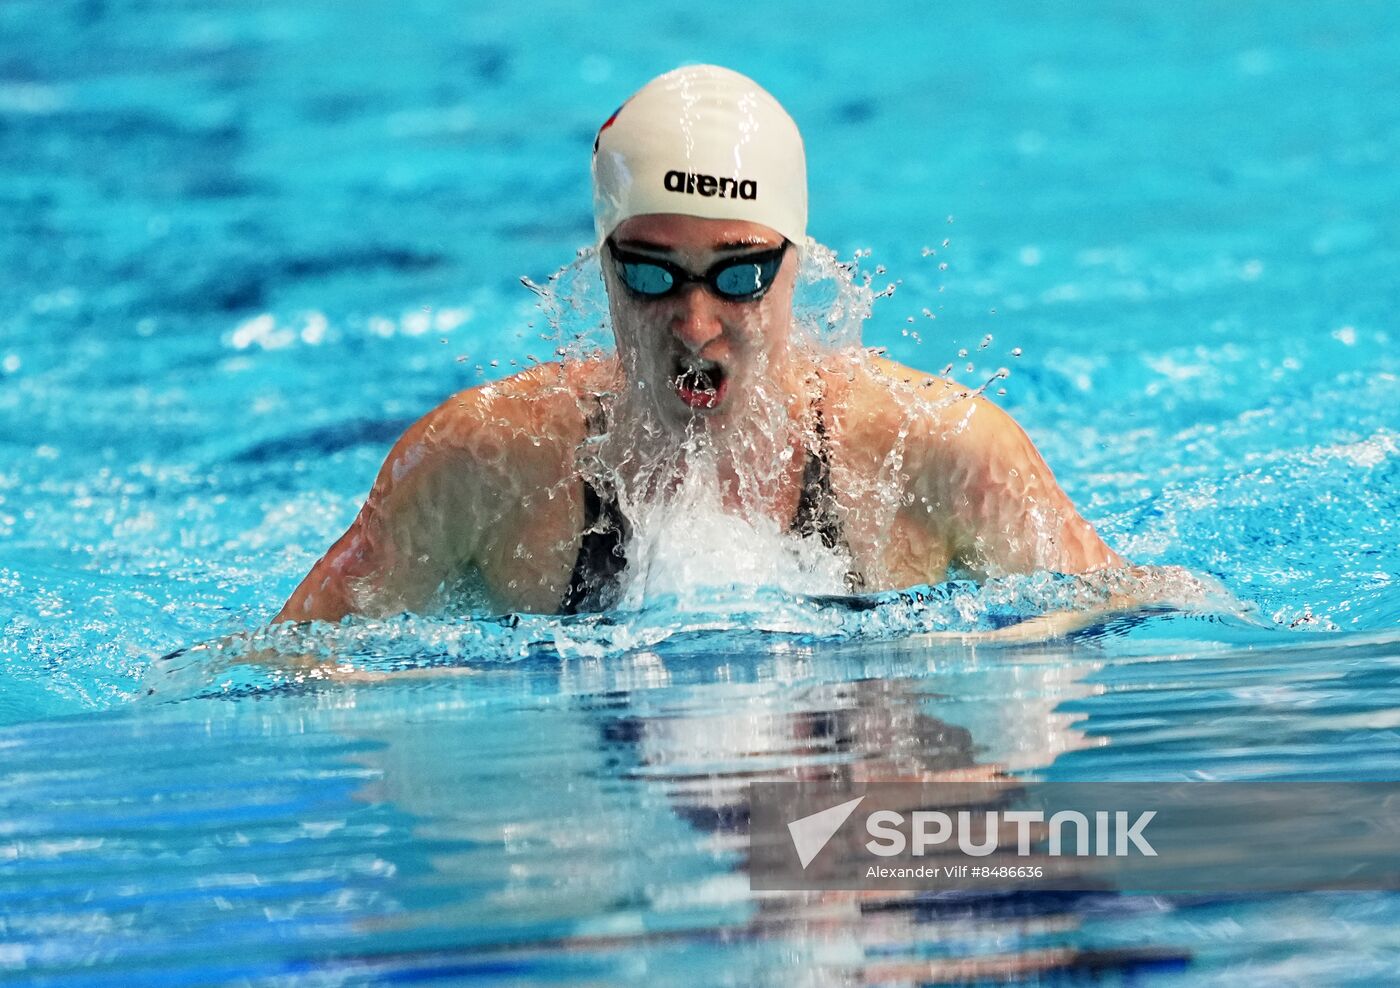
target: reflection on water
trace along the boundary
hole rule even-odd
[[[751,893],[747,871],[747,784],[772,779],[1035,776],[1116,779],[1393,776],[1400,754],[1393,737],[1395,641],[1311,640],[1174,616],[1142,618],[1126,639],[1119,622],[1064,641],[1006,647],[912,638],[884,642],[809,642],[770,635],[690,635],[612,655],[541,656],[432,670],[370,684],[269,685],[201,699],[145,703],[120,714],[0,728],[0,895],[7,943],[0,962],[33,974],[89,969],[96,982],[149,983],[170,970],[201,980],[353,985],[406,979],[736,984],[959,983],[1013,975],[1048,981],[1103,977],[1112,983],[1239,985],[1241,972],[1315,972],[1313,983],[1339,983],[1338,972],[1383,978],[1400,954],[1396,896],[1370,895],[1176,900],[1146,895]]]
[[[914,675],[813,683],[810,656],[727,657],[710,682],[676,688],[663,655],[643,651],[620,663],[565,663],[559,682],[564,700],[499,725],[435,716],[417,723],[384,725],[364,735],[377,744],[361,758],[379,780],[360,797],[392,804],[416,818],[419,837],[459,845],[431,860],[441,883],[484,882],[484,894],[467,902],[408,904],[413,923],[495,932],[489,951],[521,957],[599,955],[720,943],[749,957],[755,978],[783,983],[918,983],[1060,970],[1123,969],[1180,955],[1157,947],[1099,950],[1073,945],[1083,895],[916,895],[908,893],[752,893],[747,874],[748,785],[772,779],[984,779],[1047,763],[1058,753],[1087,743],[1067,718],[1052,711],[1062,699],[1085,694],[1075,665],[965,671],[950,678],[1006,697],[991,717],[970,717],[975,694],[954,699]]]

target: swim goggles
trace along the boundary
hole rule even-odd
[[[716,296],[727,301],[752,301],[761,298],[771,286],[780,268],[784,256],[791,242],[787,239],[777,248],[725,258],[718,261],[702,274],[694,274],[666,260],[631,252],[619,246],[609,237],[605,244],[612,257],[621,282],[634,297],[651,300],[670,296],[689,283],[703,283]]]

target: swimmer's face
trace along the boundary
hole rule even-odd
[[[692,282],[661,298],[640,297],[625,287],[608,247],[604,247],[603,265],[619,355],[630,385],[656,409],[663,421],[681,425],[693,422],[725,422],[750,403],[761,388],[786,370],[791,342],[792,301],[797,259],[795,247],[787,249],[767,290],[756,299],[738,300],[723,298],[705,284]],[[653,258],[694,275],[702,275],[724,262],[775,251],[785,245],[784,237],[766,226],[744,221],[703,219],[675,214],[653,214],[630,218],[615,229],[611,242],[630,259]]]

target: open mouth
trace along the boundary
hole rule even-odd
[[[672,379],[675,391],[683,403],[694,409],[713,409],[721,403],[727,389],[727,374],[722,366],[712,361],[677,359]]]

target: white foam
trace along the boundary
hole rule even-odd
[[[744,516],[724,508],[713,473],[694,470],[673,497],[636,508],[622,592],[622,607],[635,610],[663,597],[674,597],[674,607],[684,610],[697,592],[729,590],[737,602],[753,598],[761,588],[779,588],[795,594],[843,594],[849,561],[814,538],[801,538],[782,530],[778,523],[762,515]]]

